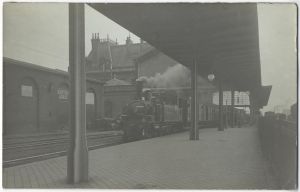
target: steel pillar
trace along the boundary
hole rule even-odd
[[[68,154],[68,158],[67,177],[69,183],[76,183],[83,182],[88,180],[88,154],[86,138],[86,111],[85,96],[86,92],[85,61],[85,36],[84,7],[84,3],[69,3],[69,58],[70,80],[70,144]]]
[[[231,122],[231,126],[233,129],[234,125],[234,97],[235,91],[233,90],[231,90],[231,120],[230,118]]]
[[[224,119],[224,124],[223,122],[224,129],[227,129],[228,127],[228,106],[226,102],[225,108],[225,110],[223,105],[224,118],[223,121]]]
[[[253,98],[252,97],[250,92],[249,98],[249,102],[250,116],[250,125],[253,125],[255,121],[255,117],[254,104]]]
[[[223,90],[221,81],[219,79],[219,125],[218,130],[220,131],[224,131],[224,126],[223,122],[224,124],[223,115]]]
[[[197,69],[197,62],[194,60],[193,66],[191,68],[191,85],[192,89],[191,106],[191,121],[190,136],[190,140],[199,140],[199,133],[198,126],[199,112],[198,114],[199,109],[197,91],[198,80]]]

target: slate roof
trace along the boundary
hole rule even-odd
[[[47,73],[69,77],[69,72],[58,69],[55,69],[49,68],[35,64],[30,63],[28,62],[17,60],[11,58],[5,57],[3,57],[3,62],[4,68],[8,66],[16,66],[24,68],[29,68],[27,69],[33,70],[42,71]],[[102,81],[92,78],[87,77],[86,80],[89,81],[97,83],[104,84],[104,81]]]
[[[99,40],[98,44],[93,48],[87,57],[87,62],[90,63],[94,63],[95,65],[102,64],[112,61],[112,64],[113,68],[131,67],[135,66],[134,61],[135,59],[144,54],[152,49],[153,49],[153,47],[147,43],[134,43],[119,45],[115,43],[109,42],[111,41],[105,42]]]
[[[153,49],[149,44],[145,43],[139,43],[137,44],[122,45],[116,46],[118,45],[112,46],[111,47],[111,51],[113,67],[123,67],[134,66],[134,59],[135,59],[144,54],[150,50]]]

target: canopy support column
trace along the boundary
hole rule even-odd
[[[224,120],[223,118],[224,124],[223,122],[224,129],[227,129],[228,127],[228,106],[226,102],[225,108],[223,105],[224,116]]]
[[[199,107],[198,102],[198,97],[197,93],[198,83],[197,66],[197,62],[195,59],[191,68],[191,85],[192,89],[191,106],[191,121],[190,136],[190,140],[199,140],[198,119],[199,119],[198,108]]]
[[[70,83],[70,145],[68,153],[68,157],[67,176],[69,183],[77,183],[81,182],[88,181],[88,154],[86,138],[86,111],[85,96],[86,92],[85,63],[85,36],[84,7],[84,3],[70,3],[69,6],[69,61]]]
[[[223,115],[224,117],[223,110],[223,90],[221,81],[219,79],[219,125],[218,130],[220,131],[224,131],[224,126],[223,122],[224,124]]]
[[[234,125],[234,96],[235,92],[232,88],[231,93],[231,126],[233,129]]]
[[[253,125],[255,122],[255,104],[253,100],[253,98],[250,92],[249,98],[249,102],[250,116],[250,125]]]

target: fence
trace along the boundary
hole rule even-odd
[[[262,117],[259,121],[258,125],[262,149],[264,155],[271,165],[272,171],[276,179],[280,189],[297,189],[297,122],[292,122],[280,119],[277,119],[273,116],[269,116],[267,117]]]

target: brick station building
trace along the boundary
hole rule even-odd
[[[67,128],[69,117],[68,113],[69,107],[69,77],[68,72],[43,67],[26,62],[22,62],[7,58],[3,58],[4,68],[4,107],[4,122],[3,129],[4,135],[11,134],[18,134],[38,132],[44,132],[64,130]],[[87,90],[86,95],[87,123],[87,129],[93,129],[95,125],[94,119],[103,116],[103,88],[104,82],[98,81],[93,79],[87,78],[86,85]]]

